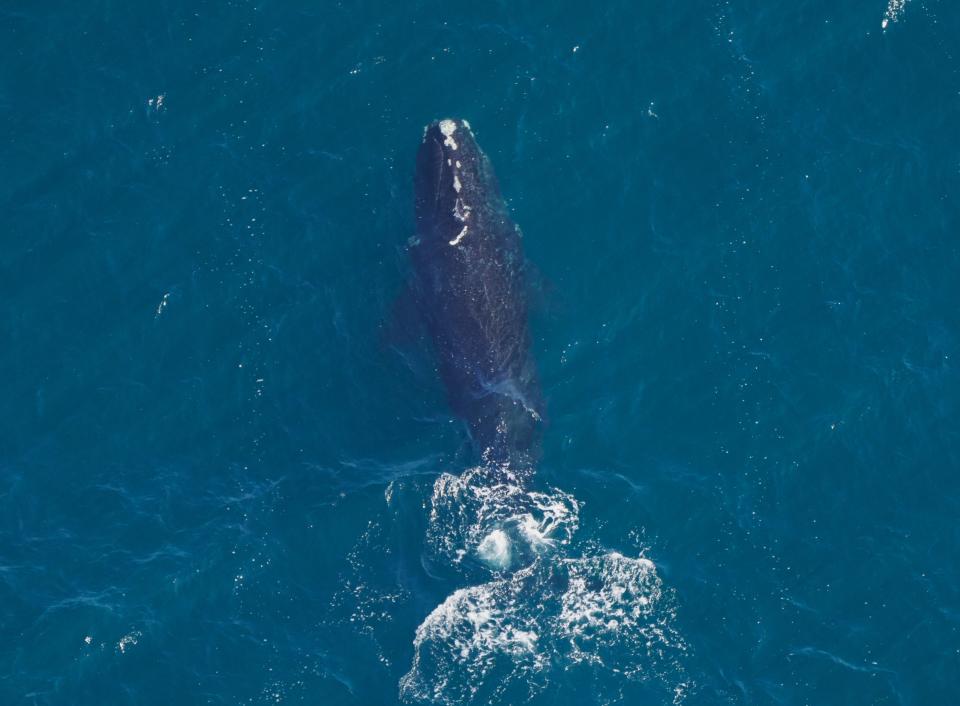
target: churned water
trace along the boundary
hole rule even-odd
[[[6,388],[0,412],[0,704],[37,704],[954,704],[960,696],[960,7],[945,0],[739,0],[679,3],[6,2],[0,12],[0,209],[0,359]],[[385,331],[409,269],[405,248],[413,229],[412,172],[423,125],[440,117],[467,117],[496,169],[531,263],[532,332],[546,403],[543,456],[535,469],[492,468],[472,453],[462,423],[451,418],[428,348],[397,344]]]

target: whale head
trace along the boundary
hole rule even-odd
[[[488,161],[477,144],[467,120],[446,118],[432,122],[425,128],[422,142],[418,152],[415,179],[415,210],[418,230],[421,240],[456,247],[469,238],[471,227],[475,227],[481,202],[488,203],[489,189],[499,192]]]

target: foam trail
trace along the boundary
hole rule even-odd
[[[649,559],[586,545],[582,556],[571,555],[579,522],[580,501],[557,488],[534,489],[533,476],[528,470],[515,471],[507,464],[485,463],[458,475],[443,473],[434,483],[427,528],[427,552],[436,567],[449,569],[471,584],[454,592],[425,618],[415,633],[413,665],[400,681],[400,694],[404,701],[450,704],[527,702],[572,668],[610,676],[595,683],[639,682],[679,704],[690,689],[682,664],[687,647],[675,627],[675,602]]]
[[[482,703],[520,703],[547,689],[556,673],[578,668],[617,677],[594,682],[614,685],[623,680],[643,683],[679,704],[689,687],[681,662],[687,646],[672,625],[675,618],[673,602],[650,560],[610,552],[584,558],[538,559],[533,564],[506,577],[456,591],[430,613],[417,630],[414,642],[415,655],[410,670],[400,681],[400,695],[405,701],[447,704]]]

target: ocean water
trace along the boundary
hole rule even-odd
[[[960,7],[946,0],[739,0],[679,3],[6,2],[0,12],[0,210],[0,362],[6,386],[0,411],[0,704],[51,704],[957,704],[960,694]],[[492,479],[448,409],[429,351],[384,336],[409,268],[414,158],[424,124],[448,115],[467,118],[496,169],[533,269],[531,329],[548,411],[542,458],[529,486]]]

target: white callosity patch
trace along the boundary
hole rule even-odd
[[[454,216],[462,222],[465,222],[470,215],[471,207],[464,202],[461,198],[457,198],[454,208]]]
[[[457,246],[463,239],[466,235],[468,231],[468,226],[464,225],[458,235],[453,239],[449,241],[449,245],[453,246]]]
[[[458,150],[458,145],[453,136],[457,128],[456,123],[452,120],[446,119],[439,122],[439,128],[445,139],[444,144],[454,150]]]
[[[472,209],[463,199],[458,196],[454,204],[453,213],[454,217],[460,221],[465,222],[469,216]],[[467,234],[468,228],[465,224],[455,239],[449,241],[450,246],[457,246]],[[458,194],[461,192],[462,186],[458,175],[454,174],[453,187]]]
[[[453,188],[457,195],[453,209],[453,215],[462,223],[466,221],[472,209],[460,196],[463,189],[461,178],[462,161],[448,158],[447,165],[453,168]],[[453,150],[457,150],[459,146],[454,138],[457,127],[456,121],[446,119],[439,122],[438,126],[445,139],[444,144]],[[448,241],[451,246],[458,246],[468,233],[468,228],[465,224],[456,237]],[[466,120],[462,123],[467,126]]]

